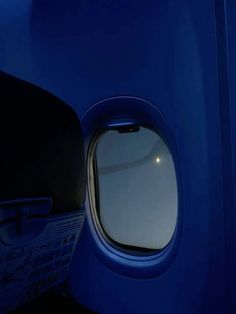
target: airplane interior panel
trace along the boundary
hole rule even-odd
[[[236,221],[235,208],[236,142],[235,116],[236,40],[236,0],[148,0],[95,0],[0,0],[0,313],[24,314],[59,313],[80,314],[89,313],[114,314],[236,314]]]

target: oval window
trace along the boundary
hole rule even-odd
[[[162,137],[155,132],[145,127],[118,128],[115,129],[109,129],[99,136],[94,145],[92,151],[93,171],[90,192],[93,191],[93,215],[96,219],[97,224],[102,233],[108,241],[117,247],[133,250],[161,250],[169,243],[174,233],[177,220],[178,204],[178,196],[176,175],[174,163],[171,153]]]

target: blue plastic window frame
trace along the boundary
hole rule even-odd
[[[177,254],[180,240],[183,221],[182,182],[179,156],[175,139],[164,117],[158,109],[154,105],[147,101],[140,98],[128,96],[120,96],[103,100],[90,107],[86,113],[82,116],[82,124],[85,140],[85,147],[87,155],[87,173],[88,187],[86,201],[87,218],[85,224],[91,245],[96,255],[102,263],[112,270],[125,276],[137,278],[152,278],[160,275],[167,271],[173,262]],[[98,135],[104,132],[110,123],[117,120],[121,121],[139,121],[140,125],[151,129],[161,136],[166,143],[172,155],[175,167],[178,192],[178,207],[176,227],[172,238],[165,248],[159,251],[152,251],[147,254],[132,254],[132,250],[126,251],[118,248],[107,241],[101,232],[92,213],[91,195],[90,180],[92,156],[89,153],[90,149]]]

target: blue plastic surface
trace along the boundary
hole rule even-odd
[[[97,102],[111,97],[127,95],[145,99],[154,105],[163,115],[169,131],[175,139],[182,179],[182,232],[174,261],[164,273],[152,278],[134,278],[113,269],[97,256],[90,238],[88,223],[83,230],[79,244],[74,256],[68,280],[71,293],[76,300],[103,314],[133,313],[138,314],[148,313],[183,314],[234,313],[235,305],[235,194],[231,182],[235,188],[235,145],[232,146],[232,162],[233,176],[227,163],[231,158],[229,135],[232,134],[232,144],[236,139],[234,126],[235,68],[235,5],[233,0],[227,1],[228,20],[225,19],[224,10],[225,1],[185,0],[174,1],[108,0],[89,1],[0,0],[0,68],[46,88],[72,105],[81,116]],[[230,70],[230,103],[227,98],[228,88],[223,77],[227,76],[227,42],[224,38],[226,22],[228,23]],[[88,130],[84,124],[86,136]],[[226,196],[229,191],[229,202]]]

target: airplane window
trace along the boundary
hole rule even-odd
[[[126,131],[118,130],[108,130],[99,137],[96,143],[93,156],[95,202],[97,220],[103,232],[108,239],[120,247],[138,250],[159,250],[164,248],[168,244],[172,237],[175,229],[177,218],[178,202],[177,183],[174,163],[170,151],[160,135],[149,129],[143,127],[139,127]]]

